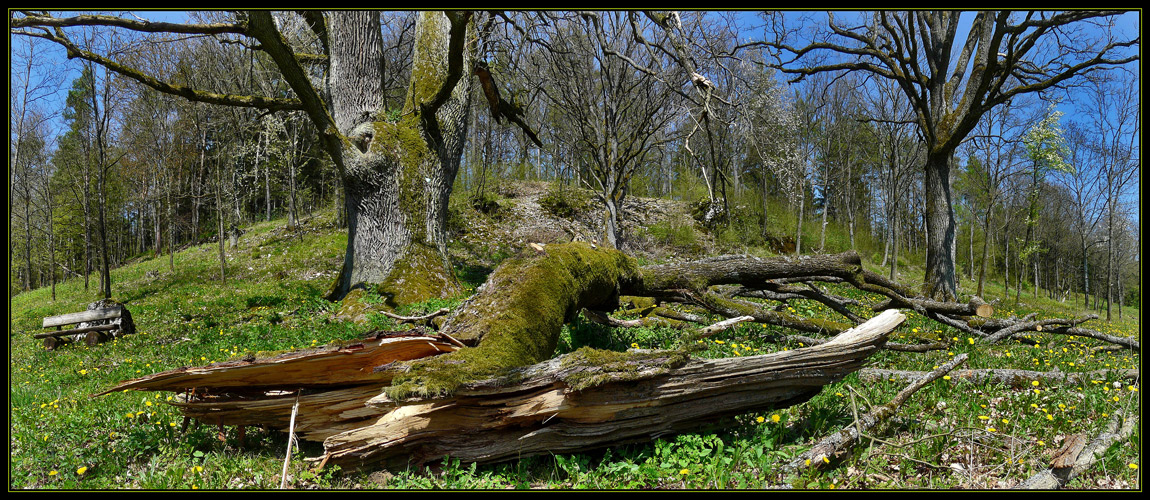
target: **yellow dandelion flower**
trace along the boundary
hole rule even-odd
[[[49,477],[50,476],[54,476],[58,474],[58,471],[54,470],[52,470],[48,472]]]
[[[1037,387],[1038,386],[1040,385],[1040,382],[1036,380],[1034,381],[1032,381],[1032,385]]]
[[[690,470],[686,468],[679,470],[680,475],[686,475],[690,473]]]
[[[756,422],[761,423],[762,423],[765,421],[764,417],[760,416],[759,415],[756,419]]]
[[[772,421],[772,422],[777,423],[781,420],[781,418],[778,414],[774,414],[770,417]]]
[[[82,466],[76,470],[76,473],[79,475],[83,475],[89,469],[85,466]]]

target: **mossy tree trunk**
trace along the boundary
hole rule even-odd
[[[349,231],[349,238],[343,267],[330,295],[335,300],[358,286],[375,286],[395,305],[457,294],[460,290],[447,257],[445,231],[447,203],[465,142],[470,90],[470,56],[463,41],[469,19],[462,13],[423,12],[418,19],[410,90],[398,121],[389,121],[382,106],[381,43],[378,12],[334,12],[329,14],[331,68],[329,75],[332,117],[344,140],[339,146]]]
[[[468,42],[472,21],[470,12],[422,12],[417,20],[412,72],[405,104],[396,117],[395,110],[384,109],[381,24],[378,12],[362,11],[304,12],[305,18],[322,43],[328,59],[327,98],[322,97],[309,80],[309,74],[277,29],[268,12],[249,11],[246,32],[260,41],[300,100],[302,106],[321,133],[323,145],[341,172],[348,228],[348,242],[342,269],[328,296],[337,301],[353,288],[375,286],[393,306],[459,293],[459,287],[446,254],[445,228],[448,197],[459,165],[465,139],[469,104],[473,45]]]

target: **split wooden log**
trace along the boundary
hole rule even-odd
[[[1064,447],[1063,453],[1058,454],[1051,468],[1044,470],[1015,486],[1014,489],[1058,490],[1072,479],[1086,471],[1096,463],[1110,446],[1116,442],[1128,439],[1137,425],[1139,418],[1137,414],[1127,415],[1121,410],[1117,410],[1105,429],[1091,441],[1082,446]]]
[[[376,332],[361,340],[282,354],[258,359],[254,356],[239,360],[217,363],[201,367],[183,367],[124,382],[96,396],[129,389],[142,390],[182,392],[192,388],[260,393],[285,389],[338,387],[370,383],[377,387],[391,381],[394,373],[376,368],[397,362],[427,357],[459,350],[457,346],[423,330],[404,332]]]
[[[821,468],[839,453],[847,450],[857,442],[863,434],[894,414],[901,405],[918,390],[949,372],[958,365],[966,361],[967,355],[963,353],[917,380],[901,391],[888,403],[879,407],[856,419],[854,423],[818,442],[814,446],[783,466],[785,471],[792,472],[807,468]]]
[[[466,384],[449,397],[405,402],[371,424],[325,439],[326,463],[352,469],[377,464],[396,468],[433,461],[448,456],[466,461],[491,462],[538,454],[573,452],[632,442],[638,442],[684,431],[719,418],[759,410],[786,407],[809,399],[824,386],[858,369],[867,356],[879,349],[889,333],[906,318],[896,311],[888,311],[820,346],[756,356],[705,360],[688,358],[683,352],[634,350],[620,353],[583,349],[497,378]],[[368,403],[389,408],[398,403],[380,396]]]

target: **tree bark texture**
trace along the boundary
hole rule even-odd
[[[927,231],[924,295],[937,301],[953,301],[957,296],[956,271],[956,226],[951,192],[949,152],[928,155],[925,167],[925,193],[926,197],[925,220]]]
[[[454,295],[461,290],[447,259],[445,229],[448,197],[457,172],[465,139],[470,96],[470,45],[460,45],[469,21],[454,13],[424,12],[418,17],[410,92],[398,122],[387,121],[382,105],[380,57],[382,53],[378,12],[330,12],[331,68],[329,79],[332,118],[344,139],[340,152],[349,234],[344,265],[329,297],[337,300],[357,286],[376,286],[392,306]]]

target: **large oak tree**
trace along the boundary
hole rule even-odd
[[[459,286],[447,258],[444,231],[448,197],[458,168],[466,132],[475,39],[473,15],[469,12],[423,12],[418,16],[411,74],[406,98],[398,114],[385,109],[383,52],[379,11],[299,11],[316,38],[323,54],[309,54],[288,43],[272,11],[239,12],[228,22],[180,24],[89,14],[59,17],[39,12],[10,13],[10,28],[15,33],[48,39],[66,48],[68,57],[94,62],[154,89],[194,101],[272,111],[297,110],[305,112],[319,132],[324,148],[341,173],[345,194],[349,237],[343,267],[329,297],[339,298],[358,286],[375,286],[396,305],[457,293]],[[294,93],[294,97],[222,94],[183,86],[153,77],[145,69],[122,64],[109,54],[88,50],[69,37],[68,27],[97,26],[151,34],[208,35],[227,37],[268,54]]]

